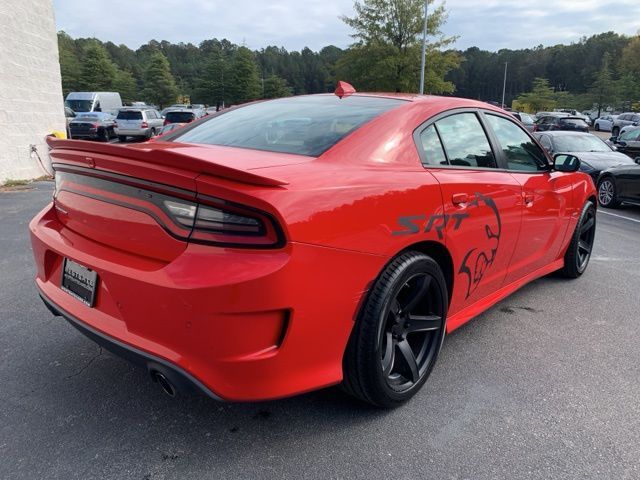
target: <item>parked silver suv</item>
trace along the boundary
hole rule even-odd
[[[613,136],[619,136],[620,130],[624,127],[629,125],[636,126],[640,126],[640,114],[632,112],[625,112],[627,113],[620,114],[615,120],[611,131]]]
[[[159,132],[163,125],[163,120],[160,114],[157,110],[148,108],[122,108],[118,113],[116,119],[115,132],[118,137],[120,142],[125,142],[128,137],[146,138],[147,139],[151,138]]]

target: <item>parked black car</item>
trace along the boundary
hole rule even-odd
[[[552,115],[548,115],[539,118],[536,122],[535,131],[557,131],[555,130],[568,131],[589,132],[589,127],[583,118],[579,117]]]
[[[534,136],[551,156],[555,155],[559,153],[566,154],[570,154],[579,158],[581,163],[580,170],[590,175],[596,184],[601,171],[619,165],[635,165],[635,162],[628,156],[614,150],[606,143],[598,137],[592,134],[579,132],[559,131],[548,131],[546,132],[535,132]]]
[[[627,155],[633,158],[640,157],[640,127],[637,128],[633,128],[622,132],[621,136],[612,136],[609,140],[614,144],[618,151]]]
[[[602,172],[597,183],[599,204],[604,207],[609,208],[614,208],[618,206],[623,202],[640,205],[640,165],[624,165],[613,167]]]
[[[109,113],[99,112],[79,113],[69,124],[69,138],[74,139],[95,139],[106,142],[115,136],[114,129],[115,117]]]

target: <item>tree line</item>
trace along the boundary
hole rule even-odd
[[[316,51],[306,48],[295,52],[271,45],[256,51],[223,39],[206,40],[197,45],[153,40],[137,49],[92,38],[72,38],[64,32],[59,32],[58,39],[63,91],[119,91],[125,102],[142,100],[164,106],[181,98],[210,105],[231,105],[261,98],[274,98],[292,95],[331,92],[339,79],[349,81],[360,91],[383,91],[414,92],[418,91],[423,0],[364,0],[354,2],[354,16],[341,18],[353,29],[354,43],[346,50],[331,45]],[[506,105],[514,100],[536,102],[536,95],[543,94],[547,105],[584,109],[596,104],[631,106],[640,99],[640,36],[630,37],[610,32],[594,35],[571,44],[492,52],[473,47],[460,52],[451,48],[457,37],[445,37],[440,30],[448,18],[443,4],[430,8],[427,52],[426,93],[453,95],[489,101],[501,101],[504,69],[507,62]]]

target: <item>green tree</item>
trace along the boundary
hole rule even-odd
[[[345,23],[354,29],[353,38],[357,41],[339,61],[337,71],[339,76],[352,82],[361,89],[396,91],[417,91],[420,77],[422,31],[424,24],[424,0],[364,0],[354,2],[355,17],[341,17]],[[443,50],[454,42],[456,37],[445,37],[440,30],[448,18],[444,5],[432,6],[428,21],[428,36],[436,39],[428,43],[425,85],[426,92],[439,93],[451,93],[456,88],[452,82],[445,80],[446,73],[460,65],[460,58],[457,52]]]
[[[640,35],[639,35],[632,38],[622,51],[620,58],[620,69],[622,74],[632,74],[636,79],[640,79]]]
[[[557,97],[552,87],[551,89],[548,79],[538,77],[533,80],[533,87],[530,92],[520,95],[516,100],[520,105],[524,104],[528,106],[530,110],[536,112],[546,110],[551,110],[556,107],[557,101]]]
[[[134,77],[130,72],[123,70],[117,70],[113,86],[114,90],[120,93],[123,102],[131,102],[137,100],[137,85]]]
[[[170,70],[169,63],[165,56],[160,52],[156,52],[150,56],[143,74],[143,81],[144,89],[142,93],[145,99],[157,105],[161,108],[174,102],[178,94],[174,78]]]
[[[264,91],[263,98],[269,99],[276,98],[291,96],[292,94],[292,90],[284,79],[276,75],[269,75],[264,81]]]
[[[636,110],[633,106],[640,98],[640,86],[637,77],[630,73],[625,73],[616,82],[616,90],[619,100],[619,106],[621,110]]]
[[[58,33],[58,40],[59,56],[63,93],[65,97],[70,91],[76,91],[80,89],[81,65],[78,57],[74,40],[68,35],[62,31]]]
[[[239,47],[234,54],[232,60],[232,76],[229,83],[229,88],[231,96],[231,102],[235,104],[240,104],[255,100],[261,97],[262,90],[258,68],[256,64],[253,52],[245,47]]]
[[[106,50],[101,44],[95,41],[91,41],[84,49],[84,55],[82,60],[81,77],[79,81],[79,87],[84,90],[89,91],[108,91],[112,90],[115,82],[117,72],[117,68],[110,59]]]
[[[606,52],[603,57],[600,70],[596,73],[595,78],[589,90],[592,96],[594,104],[598,107],[598,117],[600,116],[603,108],[615,104],[617,100],[616,95],[616,88],[610,66],[611,60],[610,54]]]
[[[204,61],[204,68],[202,72],[195,80],[195,87],[193,93],[193,97],[199,103],[204,103],[210,105],[220,107],[228,102],[228,85],[232,78],[230,67],[230,63],[225,56],[224,52],[219,48],[212,48],[208,54],[208,58]]]

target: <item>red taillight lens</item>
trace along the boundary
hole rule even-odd
[[[98,123],[94,123],[93,125],[92,123],[92,128],[96,129],[99,128],[99,124]]]
[[[207,204],[186,202],[179,200],[165,200],[164,205],[167,211],[175,222],[184,227],[193,229],[188,239],[193,242],[226,246],[272,248],[280,246],[283,242],[283,235],[275,220],[265,213],[245,206],[234,204],[215,198],[206,198]]]
[[[149,126],[147,122],[142,122],[141,124],[141,128],[148,128],[148,126]]]
[[[171,123],[167,120],[169,119],[165,119],[163,125],[165,126],[170,124]]]

